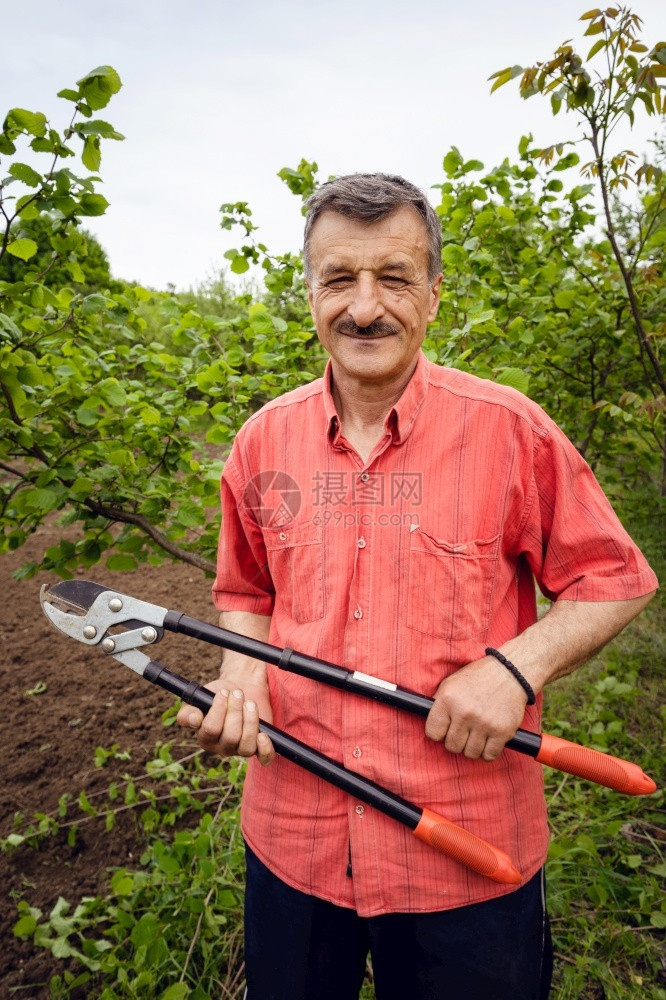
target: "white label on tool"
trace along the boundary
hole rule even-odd
[[[397,690],[397,685],[379,678],[375,676],[369,675],[359,671],[354,671],[352,675],[354,679],[378,687],[393,691]]]

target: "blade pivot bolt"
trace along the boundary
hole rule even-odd
[[[103,640],[101,645],[103,650],[108,653],[112,653],[115,649],[115,643],[113,639],[108,637]]]
[[[93,625],[89,625],[84,627],[83,634],[86,639],[94,639],[97,634],[97,630]]]
[[[152,627],[147,627],[142,630],[141,635],[142,639],[146,642],[149,643],[153,642],[156,638],[157,634],[156,630]]]
[[[112,612],[117,612],[121,610],[123,606],[123,604],[120,598],[115,597],[110,599],[108,604],[109,608]]]

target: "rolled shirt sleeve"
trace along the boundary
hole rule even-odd
[[[529,492],[520,538],[520,545],[541,590],[550,600],[601,601],[631,600],[657,589],[658,581],[643,555],[624,529],[587,463],[555,423],[548,419],[541,435],[535,435],[534,455]]]
[[[271,616],[274,607],[275,593],[269,569],[263,535],[260,528],[248,513],[243,502],[243,483],[237,467],[238,453],[236,443],[225,465],[221,483],[222,522],[218,548],[217,571],[212,590],[215,607],[220,611],[244,611],[260,615]]]

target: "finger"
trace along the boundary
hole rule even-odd
[[[465,725],[453,723],[449,728],[444,741],[446,749],[450,752],[455,753],[460,753],[464,750],[470,735],[470,729]]]
[[[504,741],[495,737],[491,737],[486,742],[482,755],[484,760],[489,762],[498,758],[504,748]]]
[[[249,700],[244,703],[243,710],[243,724],[241,736],[236,751],[239,755],[248,757],[254,754],[257,750],[257,742],[259,718],[256,704],[253,700]]]
[[[449,715],[443,707],[435,703],[426,720],[425,732],[427,737],[436,742],[440,742],[446,739],[451,720]]]
[[[217,749],[217,744],[221,736],[227,713],[228,693],[224,688],[215,694],[211,707],[203,719],[199,731],[199,742],[203,749],[212,751]]]
[[[241,689],[236,689],[229,695],[226,715],[220,741],[220,752],[226,756],[237,755],[238,751],[238,745],[243,733],[243,718],[244,694]]]
[[[176,720],[179,725],[193,729],[199,729],[203,720],[203,713],[190,705],[183,704],[177,714]]]
[[[266,733],[260,732],[257,737],[257,757],[260,763],[264,766],[268,766],[272,761],[275,755],[275,751],[272,742]]]
[[[471,731],[468,736],[463,752],[465,757],[469,759],[477,759],[481,757],[484,752],[487,742],[486,733]]]

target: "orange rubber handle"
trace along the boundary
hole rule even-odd
[[[539,752],[535,759],[539,762],[571,774],[588,779],[606,787],[631,795],[645,795],[653,793],[657,787],[654,781],[636,764],[544,733]]]
[[[500,883],[518,885],[521,881],[521,875],[508,855],[475,835],[451,822],[428,809],[424,809],[420,820],[413,832],[420,839],[445,854],[457,860],[478,873]]]

